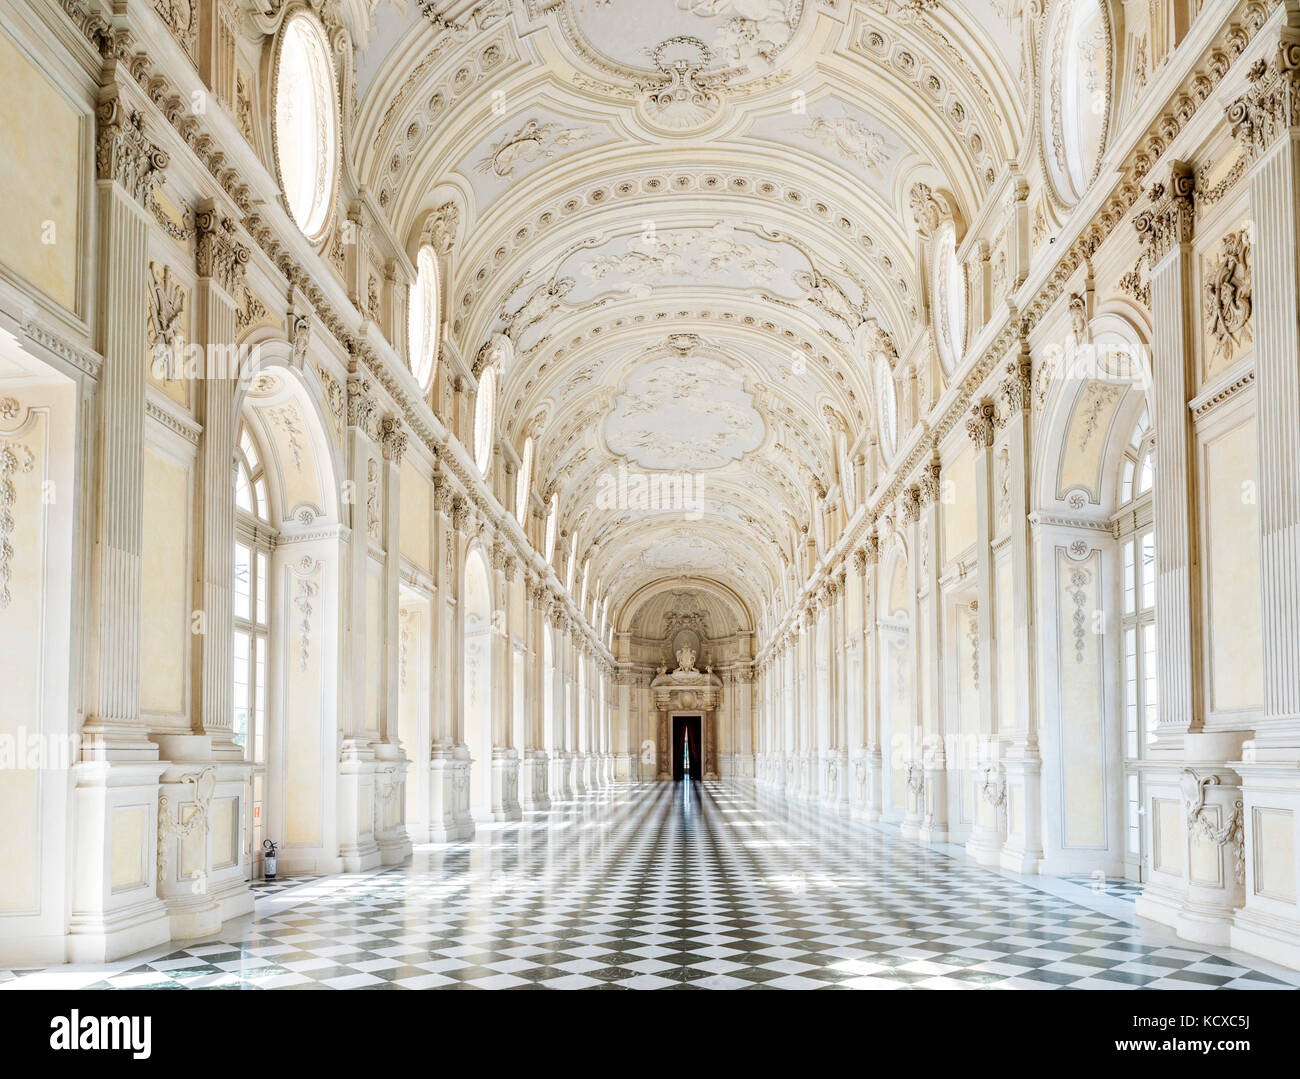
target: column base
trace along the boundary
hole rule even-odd
[[[541,812],[549,809],[551,805],[548,780],[549,776],[550,762],[545,752],[536,750],[526,750],[521,768],[520,785],[520,807],[523,812]]]
[[[552,754],[550,761],[550,792],[552,803],[569,801],[573,799],[572,776],[572,766],[569,754],[563,750],[555,750]]]
[[[74,831],[71,873],[72,906],[65,945],[65,956],[71,962],[102,963],[168,942],[172,933],[167,908],[157,893],[157,830],[160,778],[168,764],[156,760],[157,746],[144,740],[133,744],[127,760],[84,760],[74,766],[73,819]],[[4,955],[25,948],[21,942],[3,942]],[[106,743],[104,753],[112,753],[114,748]]]
[[[429,765],[429,804],[427,828],[428,842],[443,843],[469,839],[474,835],[473,823],[458,816],[457,807],[461,798],[468,799],[467,776],[458,766],[461,762],[454,760],[451,747],[435,747]]]

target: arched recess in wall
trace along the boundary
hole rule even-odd
[[[912,690],[915,679],[912,660],[911,631],[914,594],[907,545],[901,534],[895,533],[884,539],[879,565],[877,629],[877,668],[880,685],[879,727],[882,758],[882,813],[886,820],[901,820],[906,811],[907,793],[903,762],[911,756],[910,743],[914,736],[915,718]]]
[[[472,761],[470,772],[470,809],[477,819],[491,819],[492,803],[492,779],[491,775],[493,743],[492,720],[493,699],[492,660],[494,625],[491,579],[486,553],[476,540],[466,558],[462,596],[464,607],[464,739]]]
[[[1141,734],[1144,665],[1154,669],[1154,575],[1147,610],[1124,612],[1125,554],[1130,578],[1141,575],[1144,553],[1154,574],[1154,537],[1149,495],[1127,508],[1142,510],[1122,529],[1119,499],[1124,449],[1149,406],[1150,352],[1138,327],[1114,311],[1089,320],[1081,294],[1066,300],[1068,324],[1060,345],[1041,356],[1033,406],[1039,413],[1035,460],[1040,462],[1033,497],[1035,511],[1034,556],[1039,576],[1037,627],[1040,662],[1040,741],[1044,764],[1044,865],[1049,872],[1139,872],[1142,845],[1138,841],[1131,863],[1124,855],[1140,813],[1140,762],[1146,749]]]
[[[242,741],[251,769],[245,841],[253,857],[259,856],[262,838],[279,843],[282,872],[337,872],[336,799],[336,745],[342,670],[340,659],[340,497],[334,438],[339,437],[341,420],[318,403],[325,393],[320,376],[297,368],[290,343],[268,336],[256,341],[257,370],[239,383],[235,433],[243,461],[257,460],[262,469],[251,495],[236,488],[234,613],[236,635],[232,691],[245,729]],[[256,497],[259,478],[266,502]],[[379,686],[372,688],[377,712]]]

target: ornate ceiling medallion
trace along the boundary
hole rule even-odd
[[[644,469],[691,472],[724,467],[760,446],[765,434],[764,422],[740,376],[720,361],[691,352],[676,352],[639,366],[628,379],[603,427],[606,443],[612,451]]]
[[[805,0],[529,0],[531,16],[553,15],[561,41],[583,74],[577,79],[588,87],[634,103],[637,114],[646,126],[664,134],[696,133],[722,116],[726,97],[786,77],[778,68],[778,58],[791,44],[805,15]]]

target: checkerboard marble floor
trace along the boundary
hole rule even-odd
[[[750,784],[628,784],[585,796],[518,824],[487,826],[470,842],[418,848],[411,864],[371,873],[322,878],[261,896],[253,915],[227,923],[217,939],[167,947],[108,965],[0,971],[0,988],[937,988],[1295,988],[1300,976],[1251,957],[1189,946],[1161,927],[1135,919],[1130,902],[1071,881],[1029,881],[977,867],[954,853],[905,842],[891,827],[849,821],[756,793]]]

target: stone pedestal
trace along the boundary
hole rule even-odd
[[[339,778],[338,795],[339,851],[345,873],[373,869],[381,864],[381,854],[375,838],[374,785],[375,762],[373,750],[367,742],[344,738],[338,771]]]
[[[520,807],[522,812],[533,812],[544,811],[550,808],[549,783],[550,762],[544,750],[526,750],[522,762],[520,780]]]
[[[429,787],[428,840],[437,843],[470,838],[473,834],[473,823],[462,820],[457,808],[461,798],[468,800],[467,776],[458,765],[449,746],[434,746],[429,764]]]
[[[76,824],[67,960],[79,963],[102,963],[168,942],[171,930],[166,904],[158,896],[156,870],[159,779],[168,764],[154,760],[136,762],[91,760],[75,765],[74,817]]]
[[[522,812],[519,802],[519,789],[520,763],[515,749],[495,748],[492,755],[491,768],[491,793],[492,819],[498,822],[522,820]]]
[[[1040,800],[1041,762],[1036,753],[1020,756],[1011,756],[1003,761],[1006,786],[1005,806],[1006,824],[1006,839],[997,863],[1004,869],[1019,873],[1037,873],[1043,855],[1039,812]]]

